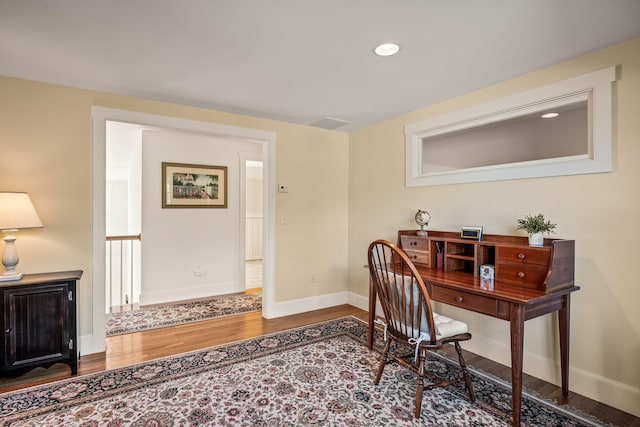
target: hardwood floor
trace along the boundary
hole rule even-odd
[[[106,353],[82,356],[77,370],[80,375],[111,369],[163,357],[254,337],[344,316],[354,315],[366,321],[367,312],[348,305],[343,305],[326,309],[280,318],[267,320],[262,318],[259,312],[245,314],[110,337],[106,340]],[[640,427],[640,418],[636,417],[574,393],[570,393],[567,403],[606,422],[619,426]],[[19,378],[0,378],[0,393],[70,377],[70,368],[65,365],[55,365],[48,369],[37,368]],[[510,381],[510,368],[469,352],[465,352],[465,357],[469,365]],[[525,374],[524,387],[537,392],[545,398],[561,401],[560,388]],[[451,348],[451,355],[455,357],[455,352]]]

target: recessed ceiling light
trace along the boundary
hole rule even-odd
[[[398,53],[400,49],[399,45],[398,45],[394,43],[384,43],[379,45],[374,49],[374,53],[379,56],[390,56],[394,55]]]
[[[559,116],[559,113],[555,112],[550,112],[548,113],[542,114],[541,117],[542,118],[544,119],[555,118]]]

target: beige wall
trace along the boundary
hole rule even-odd
[[[44,225],[44,229],[26,230],[19,233],[17,247],[21,258],[20,269],[26,273],[80,269],[85,272],[80,285],[80,318],[82,335],[91,334],[92,168],[91,106],[99,106],[276,132],[276,181],[288,184],[290,193],[276,195],[276,218],[286,213],[288,224],[276,224],[275,283],[274,295],[277,302],[313,299],[319,295],[345,293],[347,286],[347,212],[348,204],[347,169],[348,135],[344,133],[213,111],[39,83],[0,76],[0,191],[25,191],[30,194]],[[316,283],[309,283],[311,271],[316,273]]]
[[[432,216],[430,229],[459,230],[462,225],[483,225],[485,233],[515,234],[515,218],[541,212],[558,224],[556,236],[576,240],[576,282],[582,289],[573,296],[571,324],[571,390],[640,416],[640,323],[638,271],[636,256],[640,247],[640,234],[634,231],[640,219],[640,199],[638,189],[640,181],[640,119],[640,39],[631,41],[560,64],[354,132],[350,136],[349,201],[350,290],[361,295],[367,295],[367,274],[363,267],[368,243],[377,237],[395,240],[396,230],[417,228],[412,218],[418,208],[429,210]],[[432,117],[610,66],[618,63],[618,81],[614,83],[614,173],[409,188],[404,187],[404,126]],[[549,315],[526,322],[524,371],[559,384],[556,319]],[[470,323],[474,338],[465,348],[509,365],[509,323],[443,305],[440,309]]]

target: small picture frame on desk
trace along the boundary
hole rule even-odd
[[[492,291],[494,290],[494,285],[495,269],[493,265],[488,264],[484,264],[479,267],[480,271],[480,289]]]
[[[493,280],[495,276],[495,269],[493,265],[487,264],[485,264],[480,266],[480,278],[483,279],[488,279]]]

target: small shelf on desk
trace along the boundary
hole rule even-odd
[[[447,254],[448,259],[449,258],[452,258],[466,260],[474,260],[474,256],[470,255],[462,254]]]
[[[473,274],[476,269],[476,244],[449,240],[445,242],[445,271],[464,271]]]
[[[445,252],[447,256],[466,257],[471,258],[475,258],[475,251],[476,245],[472,243],[467,243],[451,241],[445,241]]]
[[[445,271],[462,271],[473,275],[475,268],[475,262],[473,258],[463,257],[465,258],[453,256],[445,256]]]

